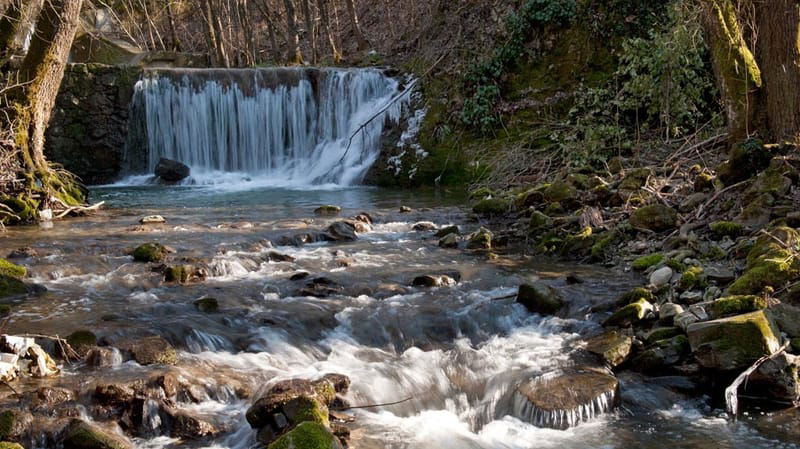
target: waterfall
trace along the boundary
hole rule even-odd
[[[218,183],[238,179],[278,186],[302,186],[326,184],[349,185],[360,182],[379,155],[382,137],[386,123],[398,123],[409,102],[407,94],[398,101],[392,102],[402,91],[399,82],[374,69],[326,69],[278,68],[229,70],[207,69],[191,70],[187,69],[148,71],[136,85],[133,111],[142,116],[146,159],[136,164],[135,145],[128,145],[126,159],[132,172],[152,173],[159,158],[174,159],[192,167],[192,183]]]

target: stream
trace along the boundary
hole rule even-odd
[[[467,232],[480,226],[464,211],[465,196],[456,192],[408,192],[352,187],[294,190],[247,186],[234,190],[217,186],[110,186],[93,189],[92,201],[106,201],[107,208],[95,215],[52,223],[50,227],[21,227],[8,230],[0,239],[0,256],[20,247],[32,247],[37,255],[16,261],[28,267],[31,281],[48,289],[17,303],[5,332],[67,335],[78,329],[92,330],[104,342],[160,334],[178,349],[178,364],[170,369],[199,390],[194,400],[180,400],[176,406],[213,422],[222,432],[211,440],[186,442],[158,434],[135,439],[139,448],[251,448],[256,436],[243,416],[249,405],[278,380],[300,377],[312,379],[327,373],[342,373],[353,381],[346,398],[353,406],[401,402],[393,405],[352,410],[351,447],[359,449],[666,448],[797,448],[798,433],[792,420],[751,411],[735,424],[704,395],[681,393],[680,380],[620,374],[621,404],[614,412],[564,431],[538,428],[513,416],[511,395],[519,382],[565,365],[581,336],[600,329],[588,309],[638,284],[634,275],[608,269],[535,260],[513,252],[491,259],[482,254],[439,248],[430,231],[413,231],[414,222],[431,221],[440,226],[456,224]],[[34,389],[43,384],[87,392],[100,383],[122,382],[163,372],[166,367],[118,361],[112,368],[93,368],[84,364],[64,365],[61,377],[44,381],[28,380],[16,388]],[[281,237],[323,228],[337,218],[315,217],[313,209],[326,203],[342,206],[341,218],[367,211],[374,219],[373,229],[352,242],[280,246]],[[175,249],[172,257],[207,261],[210,273],[205,281],[183,285],[163,283],[163,277],[127,254],[134,246],[154,240]],[[557,288],[569,302],[569,312],[562,318],[532,315],[510,297],[520,283],[540,279]],[[303,283],[289,278],[300,271],[332,279],[343,291],[324,299],[297,294]],[[426,289],[409,286],[416,275],[447,272],[461,275],[457,286]],[[192,303],[205,295],[219,299],[219,313],[201,313]],[[165,216],[167,224],[140,226],[138,219],[151,213]],[[295,261],[269,261],[269,251],[291,256]],[[565,275],[575,274],[585,282],[567,285]],[[82,394],[77,401],[89,411],[91,400]],[[400,205],[412,207],[411,213],[399,213]],[[4,392],[6,405],[15,401],[9,392]]]

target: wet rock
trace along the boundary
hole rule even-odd
[[[23,259],[37,257],[39,256],[38,251],[31,247],[23,247],[12,251],[8,254],[7,259]]]
[[[731,270],[726,268],[709,266],[705,268],[705,274],[710,281],[717,282],[721,284],[726,284],[733,281],[735,278],[735,273]]]
[[[677,212],[673,208],[659,204],[639,208],[634,212],[630,218],[630,224],[636,228],[644,229],[659,232],[672,229],[677,226],[678,218]]]
[[[146,216],[142,218],[139,220],[140,224],[161,224],[166,222],[166,220],[163,216],[159,215],[149,215],[151,216]]]
[[[412,209],[410,207],[406,206],[402,206],[399,208],[399,212],[402,213],[408,213],[412,212]]]
[[[452,226],[447,226],[437,231],[434,235],[435,237],[440,238],[444,237],[450,234],[460,235],[460,231],[459,227],[455,225],[450,225]]]
[[[311,422],[304,422],[293,429],[270,444],[267,449],[287,449],[291,448],[302,449],[343,449],[339,440],[326,426],[319,423]]]
[[[79,419],[74,419],[68,424],[63,432],[62,444],[64,449],[132,449],[133,445],[123,437],[104,430],[98,426]]]
[[[134,261],[147,263],[150,262],[163,262],[166,258],[168,254],[168,251],[166,247],[160,244],[154,242],[141,245],[133,250],[133,255]]]
[[[669,339],[681,335],[684,333],[680,328],[676,327],[658,327],[646,332],[643,336],[643,340],[646,345],[651,345],[659,341]]]
[[[684,308],[680,305],[672,303],[665,303],[660,306],[659,313],[659,320],[665,323],[673,323],[675,317],[684,312]]]
[[[0,412],[0,440],[5,441],[19,441],[28,431],[33,420],[31,413],[27,411],[14,409],[10,409]]]
[[[171,433],[172,437],[184,439],[199,439],[211,437],[220,432],[213,424],[185,412],[179,412],[171,416]]]
[[[748,378],[745,388],[747,393],[770,398],[782,402],[793,403],[800,398],[800,379],[798,375],[800,368],[800,356],[782,353],[767,360]]]
[[[330,382],[334,389],[336,393],[341,394],[346,394],[348,391],[351,384],[350,378],[344,375],[335,373],[330,373],[324,375],[321,380]]]
[[[164,158],[160,158],[155,168],[154,173],[156,176],[169,183],[173,183],[181,181],[190,175],[190,168],[184,164],[180,163],[180,162]]]
[[[205,313],[214,313],[218,311],[219,307],[218,301],[216,298],[208,297],[195,300],[194,304],[198,311]]]
[[[339,221],[330,225],[327,229],[327,233],[331,236],[334,241],[353,241],[357,240],[356,227],[351,221]]]
[[[52,414],[51,412],[56,408],[63,408],[63,404],[71,402],[75,400],[76,396],[74,391],[65,388],[49,387],[40,387],[35,393],[35,394],[31,401],[31,409],[37,413]]]
[[[709,317],[702,304],[696,304],[689,307],[689,309],[676,315],[673,321],[674,325],[686,331],[691,324],[707,321]]]
[[[648,318],[653,314],[654,309],[653,305],[644,299],[640,299],[640,300],[627,305],[619,309],[603,322],[603,326],[628,327]]]
[[[152,384],[162,389],[165,395],[165,397],[170,398],[174,397],[178,394],[180,383],[176,374],[172,372],[167,372],[152,379]]]
[[[472,210],[477,214],[487,216],[499,216],[508,212],[510,208],[510,204],[508,201],[498,198],[488,198],[480,201],[474,205]]]
[[[4,259],[0,259],[0,276],[4,276],[12,278],[20,279],[24,278],[27,274],[27,270],[25,267],[9,262]]]
[[[592,369],[577,369],[565,372],[559,371],[545,374],[527,381],[518,387],[514,399],[514,413],[517,417],[538,427],[561,429],[572,427],[609,411],[614,407],[618,394],[619,385],[616,378],[600,370]]]
[[[174,347],[161,336],[152,336],[143,338],[121,345],[121,348],[130,351],[135,361],[142,365],[150,365],[157,364],[172,365],[176,364],[178,359],[177,352]]]
[[[454,233],[450,233],[444,237],[439,240],[438,245],[443,248],[457,248],[459,244],[459,239],[458,235]]]
[[[85,360],[87,365],[95,368],[106,367],[112,367],[122,363],[122,357],[118,350],[110,347],[93,347],[86,353]]]
[[[130,385],[122,384],[102,384],[96,386],[92,396],[95,403],[105,406],[117,407],[124,406],[134,399],[136,392],[134,388]]]
[[[326,427],[329,425],[327,405],[335,398],[335,388],[330,381],[313,382],[300,379],[293,379],[280,382],[275,385],[263,396],[254,403],[246,412],[246,419],[252,428],[259,429],[258,438],[261,443],[268,444],[288,429],[304,422],[312,422],[320,424]]]
[[[491,249],[492,245],[492,240],[493,236],[492,232],[482,226],[479,230],[469,236],[466,247],[471,250],[480,250]]]
[[[343,292],[343,288],[334,281],[323,277],[313,279],[302,289],[298,292],[298,296],[307,296],[319,298],[325,298],[333,295],[337,295]]]
[[[565,282],[569,285],[583,284],[585,281],[578,275],[574,273],[569,273],[565,278]]]
[[[88,330],[78,330],[69,335],[66,339],[68,344],[81,356],[85,356],[89,350],[96,346],[98,341],[96,335],[92,332]]]
[[[672,268],[666,266],[656,270],[650,275],[649,280],[650,285],[659,288],[668,285],[674,274]]]
[[[413,279],[412,284],[413,286],[422,287],[441,287],[452,286],[457,284],[456,280],[449,276],[445,275],[421,275],[423,276],[418,276]]]
[[[420,232],[433,231],[437,229],[437,227],[435,223],[428,221],[421,221],[423,222],[418,222],[413,225],[412,228],[415,231]]]
[[[631,361],[631,364],[636,370],[647,373],[658,373],[662,372],[664,368],[680,363],[691,351],[687,337],[683,335],[678,335],[671,338],[659,340],[653,343]]]
[[[633,341],[632,336],[616,331],[610,331],[591,338],[586,341],[586,350],[601,357],[606,363],[613,367],[620,365],[627,359],[631,352]]]
[[[319,207],[314,210],[314,214],[318,216],[333,216],[338,215],[342,211],[341,207],[333,205],[324,205]]]
[[[715,319],[752,312],[765,309],[768,303],[764,297],[752,295],[735,295],[721,298],[703,305],[711,319]]]
[[[649,302],[655,302],[657,298],[650,289],[642,287],[637,287],[623,294],[615,300],[616,307],[623,307],[627,305],[638,301],[642,299]]]
[[[742,369],[748,367],[762,356],[774,353],[780,346],[777,336],[780,335],[774,323],[769,320],[762,310],[747,314],[689,325],[687,332],[694,356],[703,367],[725,371]]]
[[[298,272],[291,275],[289,279],[292,281],[297,281],[305,279],[309,277],[311,273],[305,272]]]
[[[516,302],[523,305],[528,310],[533,313],[544,315],[553,315],[559,312],[564,306],[565,302],[556,289],[542,282],[537,282],[530,284],[523,284],[519,286]]]

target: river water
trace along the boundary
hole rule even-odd
[[[613,413],[565,431],[536,428],[512,416],[511,395],[521,381],[567,364],[580,336],[598,329],[588,309],[641,282],[631,275],[595,267],[551,263],[517,253],[502,254],[497,258],[438,247],[430,232],[413,232],[412,224],[426,219],[439,225],[456,224],[468,231],[481,225],[467,218],[464,195],[454,192],[401,192],[362,188],[318,190],[247,189],[234,191],[214,187],[114,187],[94,189],[92,201],[106,201],[107,208],[97,215],[53,223],[52,228],[26,227],[11,229],[0,238],[0,255],[30,245],[39,255],[20,261],[31,271],[31,281],[44,285],[48,292],[17,302],[6,332],[66,335],[78,329],[90,329],[105,341],[156,334],[167,338],[179,351],[178,374],[202,390],[200,402],[182,401],[177,406],[209,420],[225,430],[213,441],[183,442],[162,435],[134,440],[138,448],[196,447],[244,449],[254,446],[255,434],[243,417],[249,405],[276,380],[298,377],[313,378],[332,372],[345,374],[353,380],[347,398],[353,406],[404,401],[388,407],[355,409],[351,446],[358,449],[689,448],[797,448],[796,418],[765,417],[754,411],[734,424],[704,396],[686,395],[665,386],[680,383],[674,379],[645,379],[631,373],[621,375],[621,406]],[[374,229],[350,243],[316,243],[300,247],[268,245],[286,235],[322,228],[336,218],[315,218],[312,209],[323,204],[341,205],[344,217],[367,211],[375,220]],[[127,252],[136,245],[154,240],[175,248],[174,260],[186,257],[208,261],[212,275],[204,282],[187,285],[167,284],[145,264],[134,263]],[[61,377],[46,382],[88,392],[97,384],[146,377],[165,369],[129,361],[110,368],[94,369],[81,364],[65,366]],[[558,288],[570,302],[568,314],[563,318],[534,316],[508,297],[521,282],[541,279]],[[343,292],[323,299],[297,295],[303,282],[288,279],[299,270],[330,278],[343,286]],[[425,290],[408,286],[415,275],[456,271],[462,276],[457,286]],[[192,303],[205,295],[219,299],[220,313],[200,313]],[[165,225],[139,226],[139,217],[156,213],[168,218]],[[271,250],[294,257],[294,262],[268,262],[263,256]],[[565,274],[575,273],[586,282],[567,286]],[[238,388],[253,391],[248,400],[233,394]],[[35,388],[41,383],[32,381],[16,388]],[[412,213],[399,213],[401,204],[412,207]]]

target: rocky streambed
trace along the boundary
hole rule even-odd
[[[665,308],[648,311],[650,289],[625,293],[650,279],[618,269],[565,263],[527,255],[520,245],[508,243],[501,228],[463,209],[464,196],[349,189],[330,191],[257,190],[228,192],[215,188],[154,186],[142,188],[106,188],[94,193],[112,206],[99,214],[42,227],[14,228],[1,235],[0,254],[11,262],[2,271],[8,308],[3,332],[43,348],[59,372],[45,377],[24,369],[0,388],[0,439],[27,447],[142,448],[180,447],[239,448],[259,447],[450,448],[641,448],[674,447],[797,447],[793,412],[765,413],[753,410],[734,424],[689,358],[706,342],[662,326],[647,325],[647,335],[629,327],[641,321],[653,324],[667,316]],[[19,352],[23,361],[32,356],[3,340],[2,353]],[[633,305],[635,310],[613,313],[617,297]],[[67,352],[55,337],[65,338],[75,353]],[[729,317],[727,305],[714,318]]]

